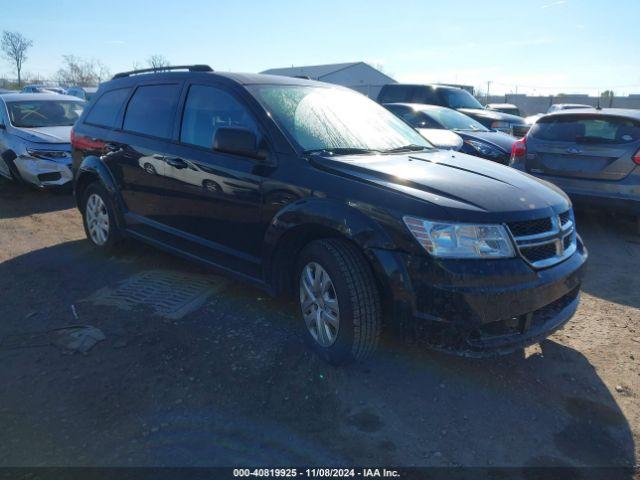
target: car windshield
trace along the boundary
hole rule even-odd
[[[465,108],[482,109],[484,108],[468,91],[460,89],[439,89],[439,92],[446,106],[456,109],[459,108]]]
[[[640,141],[640,124],[632,120],[618,117],[573,115],[555,116],[547,118],[542,118],[532,127],[530,135],[538,139],[549,141],[575,142],[582,143],[615,143],[620,144]]]
[[[431,109],[424,112],[427,115],[443,126],[447,129],[457,131],[490,131],[485,126],[468,116],[456,111],[448,109]]]
[[[7,102],[7,107],[11,124],[16,127],[27,128],[47,127],[56,126],[72,126],[80,116],[84,107],[84,102],[79,101],[59,100],[31,100],[29,101],[23,101]]]
[[[361,94],[342,88],[335,88],[307,86],[259,85],[252,88],[253,92],[281,128],[287,132],[304,151],[330,151],[337,154],[400,151],[404,149],[417,150],[434,147],[409,126],[384,108]]]

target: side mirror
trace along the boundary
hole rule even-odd
[[[256,135],[251,131],[247,129],[234,127],[219,127],[216,131],[213,140],[213,149],[217,151],[248,157],[259,159],[264,159],[266,156],[264,151],[258,148]]]
[[[6,130],[6,127],[4,123],[0,122],[0,130]]]

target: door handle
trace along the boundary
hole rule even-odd
[[[122,148],[120,145],[113,143],[106,143],[104,146],[105,150],[108,152],[116,152],[122,150]]]
[[[182,169],[187,168],[187,165],[185,161],[180,158],[172,157],[165,157],[165,160],[167,164],[173,167],[178,169]]]

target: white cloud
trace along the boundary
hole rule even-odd
[[[567,3],[566,0],[558,0],[545,4],[544,4],[540,7],[543,9],[549,8],[550,7],[562,5]]]

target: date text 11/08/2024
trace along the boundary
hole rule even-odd
[[[355,477],[372,478],[388,478],[399,477],[400,473],[396,470],[381,468],[364,468],[360,469],[348,468],[344,469],[334,468],[315,468],[307,469],[285,468],[270,468],[266,469],[233,469],[233,477],[262,477],[266,478],[279,477],[284,477],[331,478],[351,478]]]

